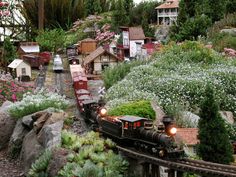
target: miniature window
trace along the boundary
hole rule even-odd
[[[137,127],[140,127],[141,125],[140,121],[139,123],[138,121],[136,124]]]
[[[26,75],[26,68],[22,68],[22,75]]]
[[[125,122],[124,127],[124,129],[128,129],[128,122]]]

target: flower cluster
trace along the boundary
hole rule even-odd
[[[65,99],[65,96],[62,96],[56,93],[52,92],[44,91],[46,90],[42,89],[38,91],[36,92],[38,93],[27,93],[23,95],[23,99],[19,102],[16,102],[11,105],[9,111],[12,116],[18,118],[20,118],[26,115],[42,110],[49,108],[64,109],[69,105],[69,101]]]
[[[13,81],[1,80],[0,81],[0,106],[1,106],[3,102],[7,100],[15,102],[16,101],[21,99],[24,93],[32,91],[34,87],[32,84],[20,84]]]

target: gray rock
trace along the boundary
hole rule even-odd
[[[228,111],[219,111],[219,112],[221,116],[226,122],[230,124],[234,124],[234,117],[232,112]]]
[[[8,150],[8,154],[13,157],[17,157],[19,154],[20,153],[23,141],[24,138],[29,131],[29,130],[24,127],[22,123],[22,119],[19,119],[17,122],[12,135],[11,136],[10,141],[8,147],[9,147]]]
[[[28,116],[24,116],[22,119],[22,124],[28,128],[31,129],[33,129],[33,125],[34,121],[31,115],[26,115]]]
[[[43,146],[45,148],[51,149],[51,148],[59,146],[61,143],[61,131],[63,127],[63,121],[58,121],[58,122],[51,124],[43,126],[43,127],[39,133],[37,138],[38,140]]]
[[[186,111],[182,112],[182,117],[183,121],[184,121],[190,126],[188,127],[196,128],[198,126],[198,122],[200,118],[199,116],[190,112]]]
[[[52,153],[52,157],[50,161],[48,166],[47,171],[49,177],[53,177],[57,176],[57,173],[62,169],[65,164],[66,166],[67,160],[67,156],[70,152],[70,151],[66,149],[61,148],[59,149],[54,149]]]
[[[36,134],[32,129],[25,137],[23,141],[21,153],[21,155],[23,162],[24,170],[25,174],[27,174],[31,166],[35,161],[41,154],[44,150],[43,146],[37,141],[37,136]]]
[[[236,36],[236,28],[231,28],[229,29],[223,29],[219,32],[224,33],[225,33],[229,34],[233,36]]]
[[[7,112],[7,111],[9,107],[9,106],[13,103],[9,101],[5,101],[0,108],[0,112]]]
[[[5,112],[1,111],[0,114],[0,149],[1,149],[7,146],[7,145],[9,141],[15,126],[16,122],[17,121],[13,118],[11,118],[9,114]]]

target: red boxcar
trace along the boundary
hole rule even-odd
[[[78,75],[76,76],[74,76],[73,79],[73,85],[75,90],[83,89],[88,90],[87,81],[88,83],[87,77],[82,76]]]

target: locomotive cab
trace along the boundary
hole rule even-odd
[[[144,123],[145,124],[147,119],[145,118],[138,117],[134,116],[124,116],[118,119],[121,120],[122,124],[122,133],[123,137],[134,137],[136,133],[136,130],[141,127],[144,127]]]

